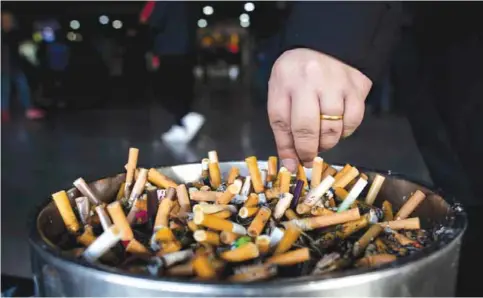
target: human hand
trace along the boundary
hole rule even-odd
[[[365,107],[365,100],[372,86],[372,81],[358,70],[330,56],[310,49],[300,48],[284,52],[277,60],[272,69],[269,82],[268,101],[268,113],[271,127],[274,133],[278,154],[284,166],[294,173],[300,159],[306,167],[311,167],[313,159],[319,151],[327,150],[335,146],[339,141],[341,137],[346,137],[352,134],[362,121]],[[321,114],[332,116],[343,116],[342,120],[321,120]]]

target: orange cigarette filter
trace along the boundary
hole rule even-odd
[[[269,208],[265,207],[261,207],[257,213],[257,214],[250,225],[247,230],[249,236],[254,237],[259,236],[261,232],[267,223],[270,218],[271,214],[271,210]]]
[[[333,176],[337,174],[337,170],[334,168],[330,166],[328,166],[324,171],[322,175],[322,180],[326,178],[326,177],[330,175],[331,176]]]
[[[357,256],[363,253],[366,248],[369,244],[371,242],[379,236],[379,235],[383,230],[382,226],[377,224],[374,224],[364,233],[354,245],[353,252],[354,256]]]
[[[162,242],[162,247],[160,251],[155,255],[159,256],[162,256],[166,254],[167,254],[181,250],[182,247],[180,242],[176,240],[172,241]]]
[[[128,162],[126,166],[127,172],[125,181],[128,186],[132,183],[134,176],[134,172],[137,167],[138,157],[139,153],[139,149],[137,148],[130,148],[129,151],[128,158]]]
[[[118,201],[122,199],[123,197],[124,199],[125,193],[126,184],[127,183],[123,182],[120,187],[116,196],[116,200],[118,200]]]
[[[242,235],[246,235],[246,229],[240,225],[224,219],[219,218],[213,215],[208,214],[204,214],[201,212],[197,212],[194,216],[194,224],[199,225],[215,230],[220,231],[227,231],[236,233]]]
[[[314,188],[318,186],[322,180],[322,176],[324,163],[322,158],[317,156],[313,160],[312,175],[311,184],[311,188]]]
[[[411,196],[399,210],[397,214],[396,215],[396,219],[399,220],[406,219],[418,206],[426,197],[426,196],[422,191],[418,190],[415,190],[417,191],[413,194]]]
[[[268,159],[268,175],[267,180],[270,181],[275,181],[278,174],[278,158],[275,156],[270,156]]]
[[[354,233],[368,226],[369,222],[366,216],[363,216],[358,219],[353,221],[351,221],[344,224],[343,224],[340,231],[341,239],[345,239]]]
[[[336,180],[336,181],[346,174],[347,173],[349,172],[352,167],[350,164],[346,164],[334,177]]]
[[[231,167],[231,168],[228,175],[227,182],[228,185],[233,184],[235,180],[239,175],[239,168],[234,166],[235,167]]]
[[[191,206],[189,197],[187,189],[185,184],[181,184],[176,187],[176,191],[179,205],[180,205],[182,211],[187,212],[191,212]]]
[[[252,181],[253,188],[256,193],[262,193],[264,190],[264,185],[261,176],[260,170],[259,170],[257,158],[254,156],[252,156],[245,159]]]
[[[382,205],[382,209],[384,216],[384,221],[391,221],[394,219],[392,205],[388,200],[384,201]]]
[[[241,218],[248,218],[254,216],[255,216],[259,209],[258,207],[241,207],[238,214]]]
[[[85,246],[86,247],[90,246],[96,239],[96,237],[93,232],[92,227],[88,226],[86,226],[83,234],[77,237],[77,242]]]
[[[293,224],[288,224],[285,232],[283,236],[275,250],[274,255],[278,255],[287,252],[297,240],[300,237],[302,230],[295,225]]]
[[[211,191],[200,190],[198,191],[194,191],[190,192],[190,194],[191,200],[201,202],[214,202],[220,197],[223,195],[223,192]]]
[[[279,190],[280,188],[280,193],[286,193],[290,192],[290,186],[291,174],[288,170],[286,171],[281,171],[280,174],[281,175],[280,179],[280,183]]]
[[[209,169],[210,181],[212,188],[213,188],[217,189],[221,184],[221,173],[219,165],[218,155],[216,151],[212,151],[208,152],[209,164]]]
[[[397,259],[395,255],[387,254],[380,254],[376,255],[368,256],[358,260],[356,263],[356,266],[363,267],[372,267],[384,264],[393,262]]]
[[[226,205],[227,204],[240,192],[242,185],[242,181],[237,179],[234,183],[228,186],[225,192],[223,192],[221,196],[216,200],[216,204]]]
[[[197,242],[201,242],[210,244],[215,246],[219,246],[220,244],[220,238],[218,234],[214,232],[202,230],[196,230],[198,231],[194,232],[193,237]]]
[[[265,193],[266,198],[270,201],[271,200],[279,198],[279,197],[281,193],[279,188],[278,187],[276,188],[271,188],[266,190]]]
[[[254,207],[258,205],[259,199],[258,195],[254,193],[251,193],[248,197],[244,204],[244,207]]]
[[[270,237],[267,235],[262,235],[257,237],[255,243],[257,246],[261,254],[265,254],[269,252],[270,248]]]
[[[256,258],[259,256],[259,251],[257,245],[251,242],[249,242],[235,249],[223,252],[220,256],[223,260],[230,262],[242,262]]]
[[[307,231],[329,226],[345,223],[350,221],[360,219],[360,213],[358,208],[354,208],[349,210],[325,216],[312,217],[300,219],[292,220],[285,223],[293,223],[297,225],[302,231]]]
[[[334,214],[335,212],[323,207],[315,206],[311,208],[311,214],[314,216],[325,216]]]
[[[190,231],[194,232],[200,228],[192,221],[188,221],[187,224],[187,225],[190,230]]]
[[[310,258],[310,253],[308,248],[302,248],[287,252],[283,254],[275,255],[267,260],[265,264],[275,264],[283,266],[292,265],[304,262],[309,260]]]
[[[167,275],[172,276],[190,276],[194,275],[194,273],[193,262],[190,261],[186,263],[174,266],[170,268],[166,271]]]
[[[59,210],[61,216],[67,229],[71,233],[76,233],[80,230],[80,225],[75,215],[67,194],[65,191],[60,191],[53,194],[52,197],[58,210]]]
[[[334,188],[335,195],[338,196],[336,197],[343,201],[348,195],[348,191],[343,188],[337,187],[339,188]]]
[[[416,230],[420,229],[420,221],[418,217],[413,217],[415,218],[410,218],[401,220],[397,220],[384,222],[378,223],[384,227],[388,227],[393,230],[402,230],[400,229],[409,230]]]
[[[305,189],[308,185],[307,177],[303,165],[299,163],[298,166],[296,177],[297,180],[302,180],[304,183],[304,187]]]
[[[351,167],[351,168],[339,176],[340,172],[336,175],[334,184],[333,185],[334,188],[339,187],[344,188],[353,180],[359,175],[359,171],[355,167]],[[340,171],[342,172],[344,169]],[[338,176],[340,177],[336,178]]]
[[[284,214],[287,219],[290,220],[297,219],[299,218],[295,212],[291,209],[287,209]]]
[[[197,276],[201,279],[212,279],[216,277],[216,272],[215,270],[206,256],[204,256],[200,255],[195,257],[192,263],[193,264],[193,268]]]
[[[223,230],[220,234],[220,241],[225,244],[230,245],[240,237],[241,236],[232,232],[224,231]]]
[[[173,180],[162,174],[154,168],[150,168],[148,172],[148,180],[150,183],[155,185],[160,188],[164,188],[166,189],[170,187],[175,188],[177,187],[177,185]]]
[[[213,216],[223,219],[227,219],[231,217],[232,215],[232,213],[228,210],[225,210],[212,214]]]
[[[154,237],[156,241],[161,242],[173,241],[176,240],[176,239],[171,229],[165,226],[156,231],[156,232]]]
[[[394,231],[393,230],[392,234],[398,243],[404,246],[408,245],[412,245],[416,243],[416,241],[409,238],[404,235]]]
[[[173,201],[168,198],[164,198],[159,204],[155,220],[154,228],[157,229],[163,227],[168,227],[169,221],[169,215],[174,205]]]
[[[129,241],[133,239],[134,237],[132,230],[119,202],[118,201],[114,201],[107,206],[107,210],[114,224],[121,232],[121,240],[125,241]]]
[[[177,217],[181,209],[181,208],[178,201],[172,201],[173,203],[169,216],[169,218],[173,218]]]
[[[126,251],[132,254],[139,255],[149,255],[151,254],[147,248],[145,246],[135,239],[132,239],[126,247]]]

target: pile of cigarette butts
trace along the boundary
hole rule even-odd
[[[384,201],[380,207],[373,205],[385,180],[384,176],[376,174],[372,181],[355,167],[348,164],[338,171],[318,156],[313,160],[312,179],[308,180],[303,166],[299,164],[297,173],[293,174],[283,167],[279,168],[277,157],[269,157],[266,168],[262,168],[254,155],[245,159],[249,175],[241,176],[239,167],[231,167],[226,180],[222,180],[217,151],[210,151],[201,164],[201,179],[181,185],[153,168],[137,168],[139,149],[130,147],[125,178],[116,196],[108,202],[102,202],[82,177],[72,183],[82,195],[71,203],[65,190],[57,192],[52,197],[66,227],[65,240],[60,249],[71,252],[82,262],[107,265],[133,273],[168,278],[203,280],[220,280],[232,282],[249,282],[288,277],[321,276],[327,273],[352,268],[380,266],[423,249],[433,241],[429,232],[420,228],[419,217],[409,217],[426,196],[420,189],[409,195],[403,205],[396,213],[389,201]]]

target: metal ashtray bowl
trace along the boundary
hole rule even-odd
[[[177,279],[146,277],[128,273],[105,265],[86,265],[73,257],[62,252],[56,245],[61,235],[66,232],[62,219],[54,203],[49,199],[35,215],[35,220],[31,228],[30,239],[32,266],[37,295],[46,296],[287,296],[453,296],[455,292],[460,248],[467,222],[467,218],[462,208],[455,204],[451,205],[429,188],[389,172],[365,171],[371,182],[376,172],[385,175],[386,179],[375,204],[380,205],[383,200],[388,200],[397,209],[401,207],[408,194],[419,189],[426,194],[426,198],[413,214],[420,217],[423,228],[439,224],[445,226],[438,233],[438,239],[420,252],[399,259],[394,262],[378,268],[354,269],[331,273],[321,276],[305,276],[296,278],[276,279],[264,282],[237,284],[222,282],[182,281]],[[195,181],[200,178],[201,168],[199,163],[160,168],[159,171],[180,183]],[[112,201],[126,175],[122,174],[93,182],[89,185],[102,201],[107,202]],[[232,166],[239,166],[241,175],[249,174],[245,162],[220,162],[220,168],[224,178]],[[81,194],[73,187],[67,192],[72,201]],[[266,168],[267,162],[260,161],[258,166]],[[307,178],[311,178],[311,171],[307,170]]]

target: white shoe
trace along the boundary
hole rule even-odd
[[[181,119],[181,123],[182,123],[185,129],[187,136],[187,142],[189,142],[194,138],[201,128],[205,122],[205,120],[204,116],[198,113],[194,112],[190,112]]]
[[[190,139],[188,137],[187,130],[184,128],[178,125],[173,125],[167,132],[162,134],[161,137],[162,141],[169,143],[185,143],[189,142]]]

